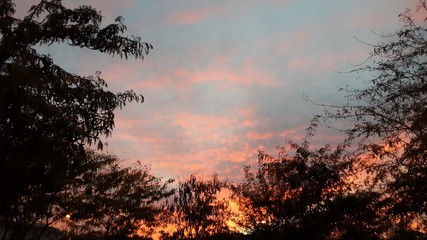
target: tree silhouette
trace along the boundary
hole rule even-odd
[[[157,226],[159,223],[161,213],[166,210],[162,202],[166,198],[173,194],[173,190],[168,189],[168,185],[173,180],[169,180],[162,184],[160,179],[153,176],[147,167],[143,167],[139,162],[134,167],[120,167],[118,160],[115,156],[97,154],[92,157],[99,159],[91,162],[101,162],[105,163],[100,167],[96,167],[89,169],[81,174],[67,189],[61,193],[64,197],[61,207],[71,216],[67,222],[72,230],[71,234],[80,238],[83,236],[98,236],[104,239],[125,239],[132,236],[149,237],[153,232],[153,228]]]
[[[424,18],[418,23],[412,15],[413,11],[409,10],[399,15],[404,27],[392,34],[381,36],[382,42],[375,44],[370,44],[373,50],[365,63],[351,72],[367,72],[375,75],[365,88],[355,89],[344,89],[347,93],[348,104],[341,106],[328,106],[327,119],[350,120],[355,124],[345,131],[348,136],[347,141],[353,143],[358,146],[358,154],[365,156],[369,161],[361,162],[365,169],[375,177],[375,181],[369,183],[380,189],[384,189],[383,194],[393,199],[387,215],[391,217],[396,226],[395,231],[397,235],[415,231],[425,236],[427,229],[427,182],[427,52],[427,29],[425,25],[427,20],[427,5],[425,0],[420,0],[416,12]]]
[[[315,151],[310,151],[307,142],[301,145],[290,143],[289,148],[280,148],[278,157],[273,157],[262,152],[259,153],[258,169],[253,169],[249,166],[245,166],[245,182],[234,186],[234,195],[243,215],[240,225],[250,233],[252,239],[310,239],[378,239],[386,223],[382,222],[378,210],[380,201],[378,193],[353,188],[348,182],[346,175],[351,168],[350,161],[345,161],[344,146],[339,146],[333,150],[328,146]]]
[[[172,219],[171,223],[176,226],[176,230],[169,236],[163,236],[164,239],[206,239],[212,236],[223,234],[227,234],[229,230],[226,222],[229,218],[231,213],[228,208],[228,201],[224,199],[219,199],[218,194],[226,187],[226,183],[220,181],[216,175],[207,180],[199,179],[194,175],[191,175],[189,179],[183,182],[180,182],[173,203],[170,208],[172,215]]]
[[[98,73],[91,77],[79,76],[68,72],[54,63],[48,55],[38,53],[35,46],[61,43],[107,53],[126,58],[133,56],[141,59],[152,49],[152,45],[142,42],[139,37],[121,35],[126,29],[120,16],[114,23],[100,28],[102,17],[98,11],[89,6],[81,6],[75,9],[69,9],[63,6],[61,0],[43,0],[38,4],[31,7],[27,16],[22,19],[14,18],[15,6],[12,0],[1,0],[0,5],[0,192],[0,227],[7,231],[11,231],[16,239],[24,239],[30,229],[36,224],[48,225],[52,223],[44,221],[49,214],[59,192],[82,172],[82,163],[88,158],[87,147],[92,146],[102,149],[101,137],[110,135],[114,125],[114,110],[123,107],[128,101],[143,101],[142,96],[130,91],[116,94],[106,90],[106,83]]]

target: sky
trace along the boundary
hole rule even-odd
[[[374,43],[381,41],[380,34],[391,33],[403,26],[397,15],[417,5],[418,0],[263,0],[213,0],[209,1],[159,0],[81,0],[63,0],[65,6],[92,5],[104,15],[103,25],[110,23],[118,16],[123,16],[127,27],[126,35],[140,36],[144,41],[152,44],[154,48],[143,61],[132,59],[125,60],[84,49],[69,47],[65,45],[55,45],[41,49],[52,56],[56,63],[73,73],[86,76],[94,75],[98,69],[102,72],[101,77],[107,81],[110,91],[119,92],[129,89],[144,95],[144,103],[131,103],[121,110],[116,111],[115,128],[106,148],[109,153],[116,154],[126,165],[138,160],[150,166],[156,176],[165,178],[186,179],[191,173],[205,177],[216,173],[223,179],[238,181],[243,179],[243,165],[256,165],[258,149],[273,154],[276,146],[284,146],[287,139],[299,142],[305,137],[305,129],[314,115],[322,113],[323,109],[308,101],[307,97],[317,103],[337,104],[345,102],[343,94],[337,91],[339,87],[360,87],[370,78],[369,74],[341,74],[352,69],[368,57],[371,47],[363,42]],[[341,138],[334,132],[319,129],[312,142],[335,144]],[[36,0],[17,0],[17,12],[22,16]]]

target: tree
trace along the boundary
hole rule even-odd
[[[309,150],[308,142],[301,145],[290,143],[289,148],[279,148],[278,158],[259,151],[258,169],[253,169],[249,166],[244,167],[245,181],[235,186],[233,192],[242,214],[241,226],[246,229],[254,239],[362,239],[378,239],[382,229],[386,224],[382,222],[378,210],[380,206],[380,196],[374,192],[355,188],[345,176],[351,173],[351,166],[345,158],[345,146],[339,146],[334,150],[329,146],[313,151]]]
[[[8,230],[13,231],[16,239],[23,239],[29,230],[36,224],[48,225],[52,222],[41,222],[45,217],[58,193],[81,173],[82,163],[88,158],[87,147],[96,146],[102,150],[101,137],[110,135],[114,125],[114,110],[122,107],[129,101],[143,101],[142,96],[130,91],[116,94],[106,90],[107,85],[98,72],[94,77],[84,77],[69,73],[54,63],[48,55],[39,54],[35,47],[39,45],[49,45],[53,43],[62,43],[77,47],[85,48],[127,58],[131,56],[142,59],[153,48],[150,44],[142,42],[139,37],[122,35],[126,29],[122,18],[118,17],[113,24],[101,27],[102,17],[98,11],[89,6],[81,6],[75,9],[69,9],[63,6],[61,0],[41,0],[39,4],[32,6],[27,16],[22,19],[14,18],[15,6],[12,0],[0,0],[0,192],[0,227],[5,229],[4,238]]]
[[[391,205],[387,214],[393,218],[398,232],[415,231],[425,236],[427,229],[427,182],[427,49],[427,29],[425,25],[427,20],[427,6],[425,0],[420,0],[416,12],[425,18],[420,22],[416,22],[412,15],[413,11],[409,10],[399,15],[400,19],[404,25],[401,29],[392,34],[380,36],[383,41],[377,44],[369,44],[373,49],[368,59],[359,67],[351,72],[365,72],[374,74],[367,87],[352,90],[344,89],[347,93],[348,104],[341,106],[328,106],[326,119],[351,120],[354,124],[344,132],[348,135],[347,141],[358,145],[358,155],[364,155],[368,161],[362,162],[366,170],[375,176],[375,181],[370,183],[380,189],[384,189],[383,194],[392,198]]]
[[[87,156],[83,158],[79,168],[79,174],[73,179],[68,179],[68,185],[64,186],[59,190],[47,192],[41,191],[37,188],[33,191],[28,190],[17,199],[16,206],[10,214],[10,219],[5,218],[2,226],[5,231],[1,239],[7,239],[11,238],[13,233],[15,239],[26,238],[30,236],[36,239],[40,238],[48,230],[51,224],[62,221],[73,209],[67,206],[76,206],[79,202],[73,202],[69,194],[71,186],[77,188],[81,183],[81,175],[88,175],[101,169],[116,162],[116,158],[99,154],[92,151],[86,151]],[[7,231],[10,231],[9,236]]]
[[[191,175],[189,179],[183,182],[180,182],[173,203],[170,208],[173,214],[171,223],[177,228],[171,235],[163,238],[172,239],[206,239],[213,236],[228,233],[229,231],[226,220],[227,221],[231,214],[228,208],[228,204],[227,200],[218,198],[218,194],[226,187],[226,183],[220,181],[217,176],[213,176],[210,180],[200,180],[195,175]]]
[[[165,211],[165,207],[162,203],[163,200],[173,194],[173,190],[168,189],[168,185],[173,180],[169,180],[162,184],[160,179],[152,175],[147,167],[142,167],[139,161],[135,167],[121,167],[115,156],[107,155],[94,155],[93,157],[100,159],[106,159],[100,161],[107,162],[101,167],[90,168],[77,178],[78,179],[66,188],[69,189],[60,193],[65,196],[61,207],[69,214],[70,218],[67,222],[70,226],[72,230],[70,234],[77,237],[88,236],[98,236],[103,239],[126,239],[132,237],[149,237],[153,232],[153,228],[159,224],[160,215]]]

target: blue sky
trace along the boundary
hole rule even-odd
[[[99,69],[113,92],[131,89],[144,95],[146,101],[142,104],[129,104],[122,110],[116,112],[116,126],[112,137],[108,139],[108,151],[117,155],[127,163],[137,160],[150,165],[155,175],[167,178],[184,178],[193,173],[206,176],[216,173],[225,178],[236,180],[243,176],[242,169],[244,165],[256,163],[257,149],[263,149],[271,153],[277,145],[284,145],[286,139],[301,140],[312,116],[321,113],[322,109],[306,101],[304,95],[319,103],[341,103],[345,100],[336,88],[348,85],[355,87],[361,86],[370,75],[340,74],[335,71],[348,71],[354,67],[349,63],[359,64],[369,56],[370,47],[354,38],[373,43],[382,40],[374,32],[384,34],[400,29],[398,14],[417,5],[417,0],[333,0],[211,1],[148,1],[136,0],[114,1],[64,0],[64,5],[73,7],[85,4],[91,5],[103,13],[105,25],[118,16],[123,16],[128,27],[127,34],[141,36],[143,40],[152,44],[155,48],[143,61],[131,59],[123,60],[87,50],[58,45],[42,49],[48,53],[62,66],[73,73],[92,76]],[[334,143],[339,139],[334,132],[318,131],[317,142]],[[17,1],[18,14],[22,15],[34,1]]]

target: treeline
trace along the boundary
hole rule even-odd
[[[27,16],[22,19],[15,18],[15,6],[12,0],[0,0],[0,239],[150,239],[156,235],[161,239],[425,239],[427,235],[427,34],[426,19],[416,23],[411,13],[427,16],[426,0],[420,0],[417,9],[399,15],[404,27],[392,34],[382,37],[383,41],[373,46],[366,63],[351,72],[372,72],[372,79],[362,89],[345,89],[347,104],[339,106],[321,105],[326,114],[313,118],[307,130],[307,138],[300,143],[289,141],[274,154],[259,152],[257,166],[243,166],[243,182],[233,183],[222,180],[217,176],[205,179],[192,175],[182,182],[161,179],[153,175],[147,167],[138,162],[125,168],[117,156],[103,153],[103,138],[110,135],[114,126],[114,110],[123,107],[130,101],[142,102],[144,98],[131,90],[120,93],[112,93],[106,89],[107,85],[99,73],[90,77],[79,76],[68,72],[54,63],[50,57],[37,51],[36,46],[63,43],[127,58],[131,56],[141,59],[153,48],[138,37],[123,35],[126,29],[121,17],[111,24],[101,28],[101,13],[88,5],[69,10],[58,0],[42,0],[31,8]],[[310,137],[314,136],[318,124],[332,125],[342,121],[351,123],[349,128],[339,131],[346,137],[342,144],[329,145],[316,149],[310,147]]]

